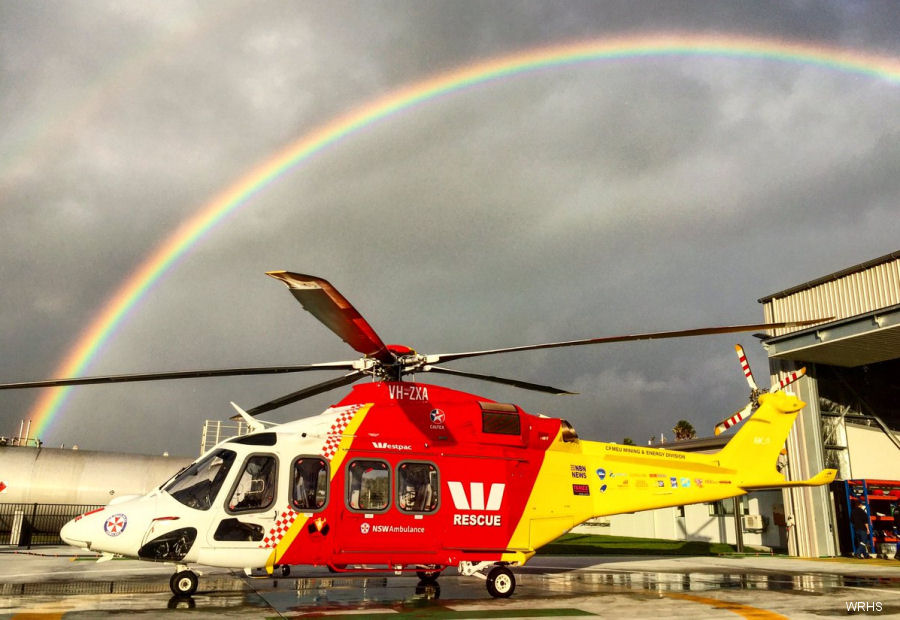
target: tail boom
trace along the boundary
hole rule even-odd
[[[822,485],[834,480],[835,470],[825,470],[808,480],[788,481],[777,467],[777,462],[792,424],[805,403],[783,392],[760,395],[760,406],[744,423],[728,444],[717,453],[709,454],[589,441],[564,442],[559,435],[547,451],[525,509],[509,544],[509,551],[524,554],[518,561],[524,561],[539,547],[554,539],[572,527],[591,518],[675,506],[714,501],[744,495],[753,490]]]

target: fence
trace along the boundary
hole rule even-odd
[[[34,546],[64,544],[58,533],[63,525],[74,517],[103,506],[97,505],[18,503],[0,503],[0,545],[11,545],[30,548]]]

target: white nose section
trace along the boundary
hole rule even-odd
[[[69,521],[61,528],[60,535],[63,541],[70,546],[81,548],[89,549],[90,542],[84,527],[80,522],[84,519],[74,519]]]

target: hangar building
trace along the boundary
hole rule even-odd
[[[790,554],[811,557],[837,555],[841,550],[839,519],[841,503],[834,498],[845,480],[874,480],[896,482],[895,494],[900,492],[900,442],[897,431],[900,427],[900,251],[867,262],[759,299],[766,321],[777,322],[834,316],[830,322],[805,329],[782,329],[763,340],[772,375],[806,366],[808,375],[794,388],[800,398],[808,403],[788,439],[788,478],[797,480],[827,467],[838,469],[837,481],[831,488],[823,487],[784,490],[785,507],[797,523],[788,540]],[[885,511],[885,505],[871,505],[870,519]],[[874,522],[874,528],[890,524]]]
[[[831,487],[808,487],[751,493],[739,501],[739,519],[735,520],[732,501],[671,508],[594,520],[577,530],[581,532],[735,543],[738,522],[745,544],[767,546],[805,557],[835,556],[848,551],[845,504],[847,488],[862,489],[862,481],[879,481],[875,486],[884,499],[900,499],[900,285],[900,251],[892,253],[759,299],[767,323],[831,317],[829,321],[810,328],[781,329],[761,338],[767,353],[773,382],[798,368],[807,367],[807,375],[788,388],[807,403],[788,438],[786,476],[791,480],[807,479],[826,467],[838,469],[837,479]],[[872,501],[869,510],[874,530],[889,532],[894,525],[883,503]],[[680,442],[667,448],[718,450],[730,434],[717,441]]]

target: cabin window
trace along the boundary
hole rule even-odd
[[[405,462],[400,464],[397,471],[397,506],[402,512],[417,513],[427,513],[434,512],[438,505],[438,491],[440,487],[437,468],[429,463]]]
[[[316,457],[300,457],[294,463],[292,470],[292,506],[296,511],[305,512],[317,511],[323,509],[327,503],[329,482],[328,467],[326,460]]]
[[[194,463],[175,477],[164,489],[175,499],[186,506],[200,510],[208,510],[218,493],[236,457],[236,453],[230,450],[221,449],[210,454],[205,458]]]
[[[242,436],[235,438],[229,440],[229,443],[236,443],[246,445],[269,446],[274,446],[277,442],[277,435],[273,432],[265,432],[263,433],[256,433]]]
[[[391,480],[389,467],[386,462],[374,460],[355,460],[348,465],[348,483],[347,502],[350,509],[362,511],[382,511],[387,509],[389,504]]]
[[[234,541],[257,542],[263,540],[265,532],[264,528],[258,524],[242,522],[235,518],[222,519],[213,535],[213,539],[217,541]]]
[[[270,455],[251,455],[247,460],[228,501],[227,507],[229,512],[249,512],[265,510],[274,503],[276,492],[276,481],[277,463],[275,457]]]

